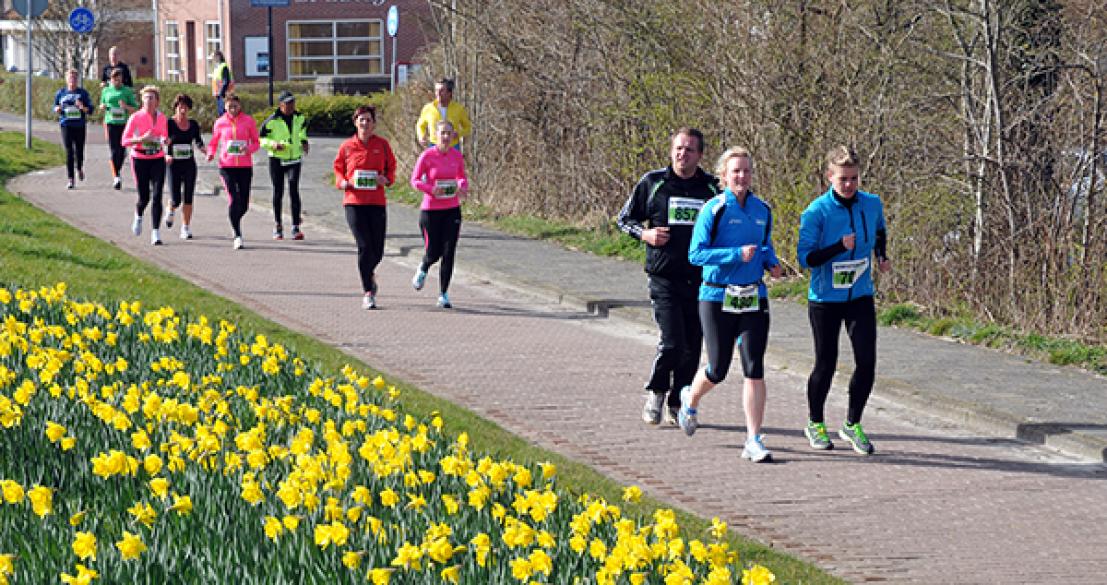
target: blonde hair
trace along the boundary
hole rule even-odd
[[[716,164],[716,175],[721,177],[725,174],[727,165],[730,159],[744,157],[750,161],[751,169],[753,165],[752,154],[747,148],[739,146],[735,146],[729,148],[721,154]]]
[[[440,120],[436,125],[436,127],[440,128],[444,126],[448,127],[448,129],[452,132],[455,130],[453,124],[448,120]]]
[[[154,85],[146,85],[140,90],[139,94],[143,95],[147,93],[152,93],[160,102],[160,91],[158,87]]]
[[[860,161],[858,156],[854,150],[848,146],[844,145],[838,145],[829,150],[826,156],[826,161],[828,168],[833,166],[842,167],[858,168]]]

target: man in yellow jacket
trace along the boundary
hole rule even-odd
[[[447,120],[452,124],[455,131],[453,140],[450,146],[459,149],[461,139],[467,137],[471,131],[471,123],[466,109],[459,103],[453,100],[454,79],[444,78],[435,83],[435,100],[426,104],[422,110],[417,125],[417,139],[422,149],[426,149],[434,145],[433,141],[439,120]]]

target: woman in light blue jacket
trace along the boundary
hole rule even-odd
[[[871,261],[874,256],[881,272],[888,272],[892,266],[886,255],[886,228],[882,202],[878,196],[859,190],[859,160],[853,149],[838,145],[827,154],[827,177],[831,185],[830,189],[812,201],[802,215],[798,243],[798,259],[802,267],[810,269],[808,313],[815,344],[815,365],[808,381],[809,422],[804,431],[812,448],[824,450],[833,448],[824,424],[823,411],[837,364],[840,329],[844,322],[853,348],[855,367],[849,386],[849,405],[845,422],[838,434],[860,454],[872,454],[875,450],[861,426],[861,417],[874,383],[876,359],[876,325]]]
[[[761,431],[766,399],[763,359],[768,341],[769,321],[768,299],[763,277],[766,270],[775,278],[781,277],[782,270],[771,240],[772,212],[770,207],[750,191],[753,170],[751,154],[744,148],[736,147],[727,150],[719,159],[717,171],[725,191],[707,202],[696,220],[689,251],[690,263],[704,267],[703,280],[699,293],[699,314],[708,356],[708,365],[698,372],[692,384],[681,391],[680,427],[690,436],[697,428],[697,408],[702,397],[725,379],[733,357],[735,344],[739,339],[744,381],[744,406],[748,434],[742,457],[755,462],[771,461],[771,454],[764,446]]]

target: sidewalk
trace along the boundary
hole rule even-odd
[[[733,376],[703,402],[701,429],[693,439],[670,427],[650,427],[640,422],[641,387],[657,338],[645,302],[645,277],[637,265],[585,255],[465,224],[449,311],[434,309],[435,269],[421,294],[408,284],[422,250],[414,210],[390,206],[388,251],[379,271],[381,310],[361,311],[352,240],[341,216],[340,193],[323,185],[338,139],[316,139],[303,176],[306,242],[270,241],[272,214],[255,206],[244,220],[247,250],[232,251],[223,198],[199,197],[194,222],[195,241],[183,242],[167,231],[163,247],[128,233],[135,194],[129,180],[123,193],[111,191],[103,143],[88,145],[87,181],[75,191],[64,190],[64,170],[54,169],[14,180],[8,188],[76,226],[288,326],[327,341],[379,368],[470,409],[521,436],[590,465],[621,482],[640,485],[653,496],[710,517],[718,515],[740,531],[810,561],[848,580],[904,583],[1099,582],[1107,564],[1102,551],[1106,510],[1107,386],[1102,378],[894,329],[881,329],[879,377],[866,425],[879,453],[867,459],[840,448],[831,452],[811,452],[800,431],[806,417],[804,387],[811,357],[804,308],[776,301],[766,379],[770,398],[765,432],[778,464],[754,465],[738,460],[743,438],[739,376]],[[264,166],[255,171],[254,200],[260,204],[269,194]],[[845,391],[835,386],[827,413],[843,414]],[[1089,458],[1078,460],[1013,438],[1027,438]],[[22,119],[0,115],[0,128],[22,130]],[[55,126],[36,120],[42,137],[56,140]]]

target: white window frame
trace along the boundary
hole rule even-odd
[[[181,48],[180,29],[179,23],[175,20],[164,20],[165,34],[165,56],[166,80],[171,81],[180,82],[182,78]],[[169,32],[171,25],[175,31],[175,35],[170,35]],[[176,64],[176,69],[171,68],[171,64],[174,60]],[[175,50],[170,51],[171,43]]]
[[[375,78],[385,78],[389,77],[385,62],[385,41],[384,22],[380,19],[360,19],[340,20],[318,19],[306,19],[304,20],[290,20],[285,23],[286,29],[285,33],[286,45],[285,49],[287,79],[310,79],[315,76],[311,74],[302,75],[293,74],[292,61],[331,61],[334,74],[346,77]],[[296,38],[291,37],[291,26],[301,24],[331,24],[331,53],[329,57],[292,57],[291,45],[295,42],[322,42],[326,39],[322,37]],[[376,23],[381,36],[373,37],[336,37],[336,26],[340,23]],[[338,40],[347,41],[363,41],[369,43],[376,41],[380,49],[380,53],[376,55],[343,56],[338,54],[337,49]],[[344,60],[378,60],[380,73],[350,74],[339,74],[339,62]]]
[[[205,42],[204,47],[205,53],[204,58],[206,73],[206,77],[209,81],[213,78],[214,72],[214,63],[212,59],[212,55],[216,50],[223,51],[222,22],[217,20],[209,20],[204,22],[204,27]],[[217,27],[218,37],[209,36],[212,26]]]

